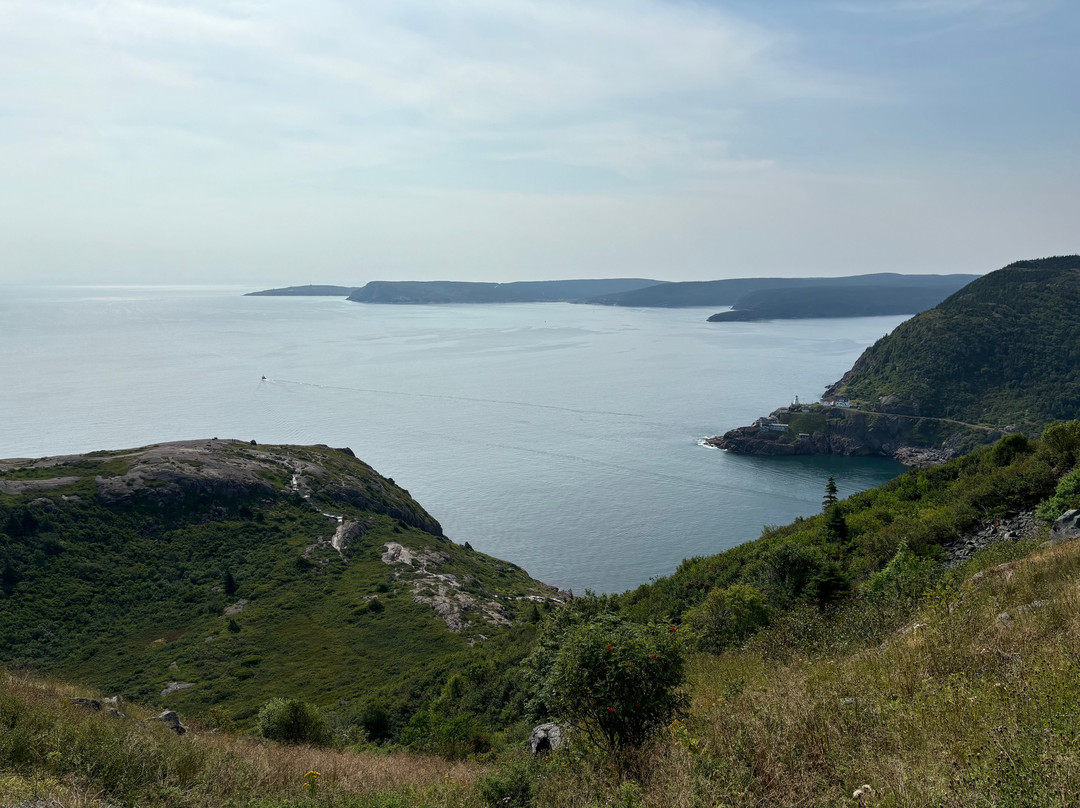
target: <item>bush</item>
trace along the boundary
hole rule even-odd
[[[285,699],[277,698],[270,701],[260,709],[257,720],[258,733],[268,739],[289,744],[306,744],[314,746],[329,746],[332,738],[330,727],[319,709],[313,705],[294,699]]]
[[[527,808],[534,804],[537,791],[536,781],[527,760],[518,759],[502,765],[477,780],[476,790],[483,803],[490,808]]]
[[[894,600],[905,606],[913,606],[919,601],[934,579],[937,565],[932,559],[918,557],[908,549],[907,542],[902,542],[893,559],[882,569],[871,576],[862,587],[865,596],[878,605]]]
[[[687,612],[685,619],[693,631],[701,650],[717,653],[733,645],[740,644],[751,634],[770,622],[771,610],[766,600],[755,587],[745,584],[737,584],[729,587],[713,589],[702,603]]]
[[[1080,421],[1073,421],[1053,423],[1045,429],[1040,440],[1040,450],[1054,458],[1057,462],[1057,468],[1070,468],[1080,460]]]
[[[401,736],[401,744],[414,752],[436,754],[449,759],[464,759],[470,756],[484,753],[490,750],[490,740],[483,722],[475,715],[467,713],[449,718],[440,712],[423,710],[413,715]]]
[[[1028,438],[1022,434],[1013,434],[1002,438],[994,445],[991,455],[992,462],[997,466],[1005,466],[1010,464],[1020,455],[1032,452],[1034,448]]]
[[[1053,496],[1039,505],[1036,510],[1037,516],[1047,522],[1053,522],[1069,509],[1080,507],[1080,468],[1078,468],[1063,477],[1059,483]]]
[[[597,749],[611,753],[619,765],[623,751],[643,745],[652,734],[668,724],[683,706],[684,698],[677,690],[683,681],[682,657],[674,636],[674,628],[660,628],[633,623],[611,615],[605,615],[566,630],[544,687],[544,700],[560,721],[576,729],[585,740]]]

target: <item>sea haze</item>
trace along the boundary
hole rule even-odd
[[[906,317],[708,324],[713,309],[640,309],[557,304],[406,306],[358,304],[335,298],[242,297],[236,288],[93,287],[69,288],[7,288],[0,303],[0,409],[0,457],[30,457],[137,446],[159,441],[211,437],[348,447],[405,488],[441,522],[451,539],[521,565],[537,578],[574,590],[621,591],[672,571],[684,557],[714,553],[760,535],[762,524],[781,524],[818,511],[826,479],[833,474],[843,495],[882,483],[902,470],[895,462],[873,459],[829,458],[760,459],[734,456],[698,445],[701,438],[741,425],[796,396],[811,401],[848,369],[863,349]]]

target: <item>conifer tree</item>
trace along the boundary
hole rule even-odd
[[[823,511],[827,511],[831,506],[838,502],[838,489],[834,478],[831,474],[826,485],[822,506],[823,506]]]

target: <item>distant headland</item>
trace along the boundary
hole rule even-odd
[[[358,288],[332,285],[305,285],[271,289],[247,293],[245,296],[320,296],[347,297]]]
[[[360,286],[312,285],[287,287],[248,293],[253,296],[324,296],[343,297],[358,303],[410,305],[566,302],[583,304],[653,308],[732,307],[709,318],[712,322],[790,318],[867,316],[889,314],[914,314],[932,307],[979,276],[975,275],[902,275],[891,272],[850,276],[807,278],[745,278],[708,281],[670,282],[638,278],[580,279],[500,283],[449,281],[372,281]]]

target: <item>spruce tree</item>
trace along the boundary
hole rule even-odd
[[[830,474],[826,487],[822,505],[823,511],[827,511],[831,506],[838,502],[837,487],[834,477]]]

